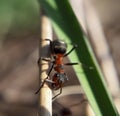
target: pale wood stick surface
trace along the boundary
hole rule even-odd
[[[40,49],[40,57],[48,57],[49,55],[50,50],[49,49],[49,41],[45,41],[46,37],[47,38],[51,40],[52,40],[52,30],[51,25],[47,16],[43,15],[41,21],[41,31],[40,46],[41,46]],[[47,85],[46,82],[41,89],[40,91],[39,102],[39,116],[52,116],[52,93],[50,89]],[[47,77],[47,73],[49,69],[49,65],[47,64],[50,64],[44,61],[41,61],[42,66],[41,64],[40,67],[40,83]]]

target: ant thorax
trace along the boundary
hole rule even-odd
[[[54,57],[54,60],[55,65],[63,65],[63,55],[61,54],[56,54],[58,55],[54,55],[53,59]]]

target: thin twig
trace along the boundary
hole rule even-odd
[[[41,31],[40,46],[40,57],[48,57],[49,55],[49,46],[48,48],[49,42],[44,40],[47,38],[52,39],[52,30],[51,25],[48,18],[45,14],[43,14],[41,20]],[[47,85],[45,82],[44,84],[40,90],[39,103],[39,113],[38,111],[39,116],[52,116],[52,94],[51,90]],[[46,73],[49,68],[48,63],[42,60],[40,64],[43,64],[39,66],[40,68],[40,83],[47,77],[47,73]]]

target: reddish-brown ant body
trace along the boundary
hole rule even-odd
[[[67,45],[64,41],[58,40],[54,40],[52,41],[48,39],[45,39],[45,40],[50,42],[50,46],[51,56],[53,58],[49,59],[45,58],[40,58],[39,60],[41,59],[49,62],[53,64],[52,65],[47,75],[48,75],[43,81],[40,86],[38,90],[37,90],[35,94],[37,94],[40,90],[46,81],[47,82],[50,84],[47,84],[51,86],[49,87],[53,90],[57,90],[60,89],[60,92],[56,95],[53,97],[53,99],[62,93],[62,89],[63,85],[67,80],[68,82],[68,78],[64,70],[63,66],[66,65],[76,65],[79,63],[65,63],[64,65],[63,58],[69,55],[77,46],[75,44],[73,47],[70,51],[66,53],[67,49]],[[50,80],[49,76],[50,74],[53,68],[54,68],[55,73]],[[53,61],[50,60],[53,59]]]

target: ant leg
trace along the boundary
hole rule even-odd
[[[46,62],[51,62],[51,59],[49,58],[42,58],[41,56],[41,60],[48,61]]]
[[[54,99],[62,93],[62,86],[60,89],[60,92],[51,99],[53,100]]]
[[[41,84],[39,88],[35,93],[35,94],[39,94],[38,93],[43,86],[46,81],[46,78]]]
[[[77,63],[66,63],[63,65],[78,65],[80,63],[75,62]]]
[[[51,60],[51,58],[42,58],[42,57],[38,59],[38,67],[40,65],[40,61],[43,60],[47,62],[49,62],[53,63]]]
[[[68,65],[66,66],[73,65],[81,65],[82,67],[92,70],[90,69],[95,69],[91,66],[88,66],[82,63],[76,63],[78,62],[74,63],[66,63],[63,65]]]
[[[50,48],[52,52],[52,41],[49,39],[45,39],[45,41],[49,41],[50,43]]]
[[[53,42],[49,39],[45,39],[45,41],[49,41],[50,43]]]
[[[46,78],[45,78],[43,82],[41,84],[39,88],[35,93],[35,94],[39,94],[38,93],[43,86],[45,82],[54,83],[54,82]]]
[[[52,45],[52,41],[51,40],[46,38],[47,39],[41,40],[44,41],[49,41],[50,43],[50,49]]]
[[[63,56],[65,57],[68,56],[77,46],[78,45],[74,45],[72,49],[67,53]]]
[[[48,79],[51,72],[54,66],[54,64],[52,64],[52,66],[49,71],[47,76],[41,84],[39,88],[35,93],[35,94],[39,94],[38,93],[43,86],[45,82],[48,82],[46,81],[51,82],[47,80],[50,80]]]
[[[49,76],[54,66],[54,64],[53,62],[51,69],[50,69],[46,78],[48,79]]]

